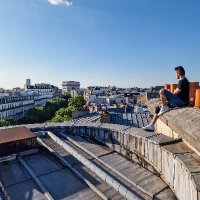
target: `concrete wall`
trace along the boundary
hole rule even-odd
[[[193,108],[186,108],[171,111],[159,119],[156,125],[157,132],[152,133],[146,132],[140,129],[131,127],[113,124],[84,122],[75,124],[71,122],[68,123],[42,124],[27,125],[27,127],[33,131],[45,130],[52,131],[64,131],[68,133],[75,134],[98,141],[115,151],[123,155],[158,175],[167,183],[174,192],[179,200],[200,200],[200,156],[198,155],[199,141],[197,136],[200,134],[199,111]]]
[[[55,131],[60,131],[78,135],[98,141],[112,149],[144,167],[158,175],[168,184],[180,200],[199,200],[200,194],[200,157],[193,151],[179,138],[174,138],[158,133],[149,133],[137,128],[132,128],[125,126],[112,124],[108,124],[83,122],[78,124],[68,123],[47,125],[41,128],[44,130]],[[31,125],[28,127],[34,131],[42,129]]]
[[[160,117],[156,125],[156,130],[161,133],[167,135],[171,137],[178,138],[176,137],[182,138],[185,143],[192,148],[196,153],[200,152],[200,109],[198,108],[190,107],[186,107],[184,108],[174,109]],[[161,103],[158,99],[154,99],[149,101],[148,100],[147,105],[149,110],[153,115],[156,106],[160,105]]]

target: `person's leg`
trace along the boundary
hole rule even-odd
[[[154,114],[152,121],[150,124],[155,125],[155,124],[159,117],[157,114]]]
[[[170,108],[168,107],[170,99],[170,97],[174,95],[175,94],[173,94],[170,92],[164,89],[161,89],[160,92],[160,98],[162,102],[162,106],[159,113],[158,112],[158,116],[160,116],[169,111],[170,111]]]
[[[158,116],[160,116],[169,111],[170,111],[170,108],[179,107],[183,107],[185,105],[183,101],[176,95],[172,93],[167,90],[161,90],[161,96],[163,104],[163,106],[158,114]]]
[[[143,130],[152,132],[155,131],[155,127],[154,126],[156,122],[159,117],[156,113],[153,117],[153,118],[150,124],[144,127],[142,127]]]
[[[151,131],[151,132],[155,131],[155,127],[154,126],[158,118],[159,118],[158,113],[159,113],[161,109],[160,106],[157,106],[155,110],[155,113],[152,120],[150,124],[144,127],[141,128],[146,131]]]
[[[184,102],[176,95],[166,90],[163,91],[163,92],[166,97],[168,101],[168,106],[172,108],[177,107],[182,107],[184,106]]]
[[[162,89],[160,91],[160,99],[162,103],[163,106],[167,106],[168,104],[168,100],[166,96],[165,97],[165,92],[164,91],[166,90]]]

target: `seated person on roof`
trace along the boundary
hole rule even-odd
[[[169,111],[170,111],[170,108],[174,108],[176,107],[180,108],[181,107],[188,106],[189,104],[189,82],[187,78],[185,76],[185,71],[183,67],[181,66],[179,66],[175,68],[176,74],[177,79],[179,79],[178,85],[174,93],[169,92],[168,90],[162,89],[160,91],[160,98],[162,103],[161,106],[157,107],[156,110],[155,114],[151,123],[145,127],[142,127],[143,130],[150,131],[154,131],[155,129],[154,125],[159,117],[160,116]]]

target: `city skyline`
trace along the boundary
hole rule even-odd
[[[151,1],[145,0],[128,0],[125,2],[121,0],[110,1],[100,0],[71,1],[63,0],[33,0],[27,1],[23,0],[1,1],[0,16],[0,88],[10,89],[16,87],[23,87],[26,78],[31,78],[33,83],[49,83],[57,86],[61,88],[62,81],[68,81],[72,80],[81,82],[81,89],[91,85],[101,85],[103,86],[114,85],[118,87],[147,87],[177,82],[174,71],[174,67],[178,65],[184,66],[186,70],[186,75],[190,81],[199,81],[200,67],[199,53],[200,51],[200,16],[199,9],[200,3],[196,0],[189,1],[171,0],[166,2],[155,0]]]

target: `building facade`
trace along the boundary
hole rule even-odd
[[[43,101],[43,105],[45,105],[47,101],[59,96],[59,88],[53,85],[47,84],[36,84],[34,85],[26,85],[26,91],[29,93],[35,94],[39,94],[42,97]]]
[[[76,93],[80,91],[80,82],[72,81],[63,81],[62,84],[62,93],[65,94],[63,93],[67,93],[71,94],[71,92],[75,91]]]
[[[46,105],[46,102],[50,100],[59,96],[59,88],[53,85],[47,84],[39,84],[31,85],[31,80],[27,78],[25,86],[25,91],[19,88],[15,88],[12,90],[8,92],[4,91],[0,96],[0,119],[9,119],[18,120],[23,118],[26,114],[29,109],[36,107],[42,107]]]
[[[28,110],[34,107],[34,102],[35,104],[34,97],[35,96],[28,95],[26,96],[10,96],[0,97],[0,119],[9,119],[18,120],[23,118]]]

